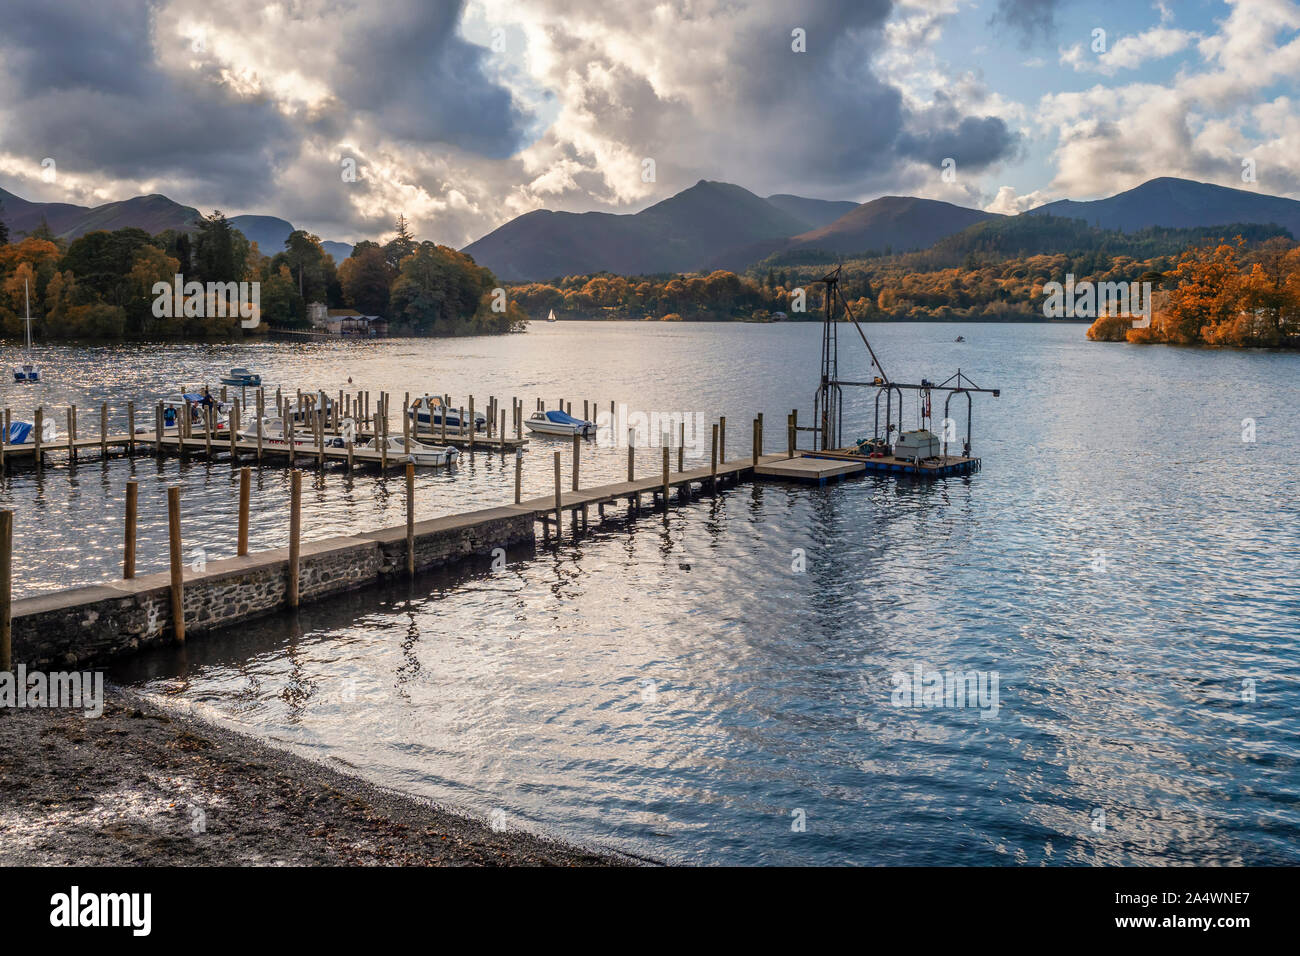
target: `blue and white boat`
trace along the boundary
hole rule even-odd
[[[242,367],[233,367],[227,376],[221,378],[221,383],[228,386],[243,387],[259,387],[262,383],[261,376]]]
[[[24,284],[26,316],[26,349],[23,362],[13,368],[14,382],[40,382],[40,369],[31,359],[30,354],[32,346],[30,304],[28,284],[25,279]]]
[[[26,421],[12,420],[9,427],[9,432],[6,438],[6,444],[14,445],[27,444],[34,444],[35,438],[35,425],[31,422]],[[55,442],[58,438],[56,426],[52,420],[47,419],[42,422],[41,437],[42,444],[50,444]]]
[[[447,429],[461,430],[460,410],[446,406],[441,398],[437,396],[424,395],[412,403],[408,415],[417,428],[440,429],[445,418]],[[487,422],[485,414],[475,412],[474,423],[476,432],[485,430]]]
[[[535,411],[525,422],[530,431],[542,434],[563,436],[582,435],[595,435],[596,423],[575,417],[561,410]]]

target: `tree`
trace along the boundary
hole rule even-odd
[[[127,278],[138,250],[153,243],[149,233],[142,229],[130,227],[111,232],[95,231],[86,234],[70,243],[59,268],[72,271],[80,284],[104,300],[119,306],[125,305],[131,294]]]
[[[272,259],[272,268],[278,271],[280,265],[286,265],[295,279],[299,296],[306,302],[323,302],[327,300],[330,283],[335,280],[335,270],[332,258],[323,249],[320,238],[303,230],[295,230],[284,241],[285,250]]]
[[[373,242],[364,242],[355,247],[350,257],[339,266],[338,273],[345,303],[350,307],[369,315],[388,315],[390,286],[396,273],[390,268],[383,249]]]
[[[0,245],[7,245],[9,242],[9,230],[7,225],[4,220],[4,207],[2,202],[0,202]]]
[[[413,235],[410,231],[408,222],[403,214],[399,214],[395,224],[396,236],[385,247],[385,254],[389,265],[395,273],[399,270],[402,261],[416,251],[417,244]]]
[[[455,332],[457,323],[466,323],[477,314],[482,294],[494,288],[495,280],[489,271],[476,265],[470,257],[447,247],[425,241],[414,253],[403,260],[399,274],[391,289],[390,316],[408,326],[412,331],[423,334],[449,334]]]
[[[180,262],[155,245],[145,245],[136,250],[132,266],[127,276],[128,300],[123,304],[126,313],[127,329],[134,334],[146,335],[174,331],[168,324],[179,325],[176,321],[156,317],[153,313],[154,294],[153,287],[157,282],[165,282],[171,285],[180,268]]]
[[[237,282],[245,280],[247,260],[250,248],[247,238],[232,226],[220,210],[215,210],[211,215],[200,220],[193,248],[192,266],[199,282]]]

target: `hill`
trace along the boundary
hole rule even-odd
[[[702,180],[695,185],[636,214],[583,213],[579,214],[538,210],[515,218],[462,250],[503,279],[515,281],[608,271],[620,274],[651,274],[702,269],[724,250],[792,236],[806,230],[806,222],[776,205],[736,185]],[[827,209],[814,205],[804,207],[804,215],[827,215]]]
[[[1152,226],[1183,228],[1241,223],[1275,223],[1286,228],[1295,236],[1300,236],[1300,201],[1177,178],[1162,177],[1104,199],[1089,201],[1060,200],[1029,210],[1027,215],[1045,215],[1083,219],[1089,224],[1103,228],[1132,231]]]
[[[141,228],[153,235],[169,230],[191,230],[201,215],[197,209],[182,205],[161,194],[152,194],[92,207],[61,203],[31,202],[0,188],[0,200],[4,209],[4,219],[15,239],[34,231],[45,221],[56,236],[69,241],[96,230],[112,231],[128,227]],[[282,250],[284,241],[294,228],[288,221],[270,216],[245,215],[230,218],[231,223],[252,241],[256,241],[262,253],[272,255]],[[339,263],[351,253],[352,245],[323,241],[323,246]]]

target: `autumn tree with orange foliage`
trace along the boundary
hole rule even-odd
[[[1130,316],[1102,316],[1088,331],[1088,338],[1100,341],[1125,341],[1141,344],[1158,343],[1236,347],[1300,347],[1300,247],[1283,238],[1269,240],[1250,250],[1239,237],[1236,243],[1195,246],[1186,250],[1160,281],[1163,287],[1149,327],[1132,329]]]

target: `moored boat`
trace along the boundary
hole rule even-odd
[[[229,374],[220,380],[223,385],[242,387],[258,387],[262,384],[261,375],[250,372],[247,368],[235,367],[230,370]]]
[[[35,444],[35,426],[32,422],[16,420],[11,420],[5,444],[15,445],[30,444]],[[47,419],[42,421],[41,440],[42,444],[54,443],[58,438],[57,429],[53,420]]]
[[[30,301],[27,281],[25,279],[24,286],[26,315],[25,319],[26,329],[26,348],[23,362],[13,368],[13,377],[15,382],[35,383],[40,381],[41,377],[39,368],[31,359],[30,353],[32,347],[31,324],[33,320],[30,314]]]
[[[594,422],[577,418],[563,411],[555,410],[534,412],[524,423],[530,431],[542,434],[565,436],[571,436],[575,434],[586,436],[595,433],[596,427]]]
[[[386,441],[387,452],[390,459],[406,459],[419,466],[430,466],[453,464],[460,453],[455,447],[430,445],[409,438],[409,452],[407,446],[408,439],[398,436],[390,436]],[[372,450],[381,450],[384,446],[384,439],[372,439],[356,446],[361,449]]]
[[[442,398],[426,394],[413,402],[407,414],[418,427],[441,428],[445,417],[447,429],[460,431],[461,427],[460,410],[446,406]],[[484,414],[475,412],[474,423],[476,432],[485,430],[487,422]]]

